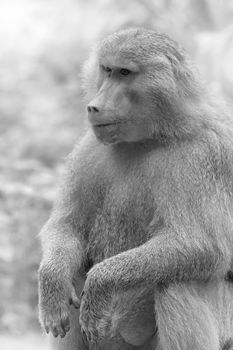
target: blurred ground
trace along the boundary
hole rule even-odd
[[[2,350],[11,350],[15,349],[20,350],[38,350],[42,349],[45,350],[49,350],[50,348],[48,342],[40,335],[35,334],[33,333],[34,334],[29,334],[26,336],[14,337],[7,335],[2,335],[0,339],[1,349]]]
[[[82,95],[79,76],[81,67],[96,39],[122,27],[133,26],[143,26],[160,30],[166,32],[182,43],[198,66],[207,83],[217,96],[222,96],[231,103],[233,98],[233,2],[229,0],[222,1],[214,0],[155,0],[151,1],[141,0],[96,0],[95,2],[88,0],[0,0],[0,7],[0,346],[0,350],[22,349],[47,349],[41,337],[37,317],[37,271],[40,254],[39,244],[37,234],[48,216],[54,196],[57,180],[61,171],[64,158],[84,131],[85,119],[85,107],[82,103]]]

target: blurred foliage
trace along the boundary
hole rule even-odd
[[[0,194],[0,331],[21,334],[39,327],[37,320],[37,270],[40,257],[40,250],[37,235],[41,227],[48,217],[54,196],[57,180],[62,169],[63,159],[83,132],[85,123],[85,115],[79,76],[82,64],[96,39],[120,28],[131,26],[141,26],[157,29],[166,32],[183,44],[197,63],[206,81],[216,94],[225,96],[230,102],[233,98],[233,2],[229,0],[152,0],[117,0],[45,0],[1,0],[0,6]]]

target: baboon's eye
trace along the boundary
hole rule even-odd
[[[110,67],[102,65],[100,65],[100,67],[104,72],[111,73],[112,71],[112,69]]]
[[[104,67],[104,70],[107,72],[111,72],[113,70],[109,67]]]
[[[126,76],[130,74],[132,72],[130,70],[123,68],[121,69],[120,70],[120,74]]]

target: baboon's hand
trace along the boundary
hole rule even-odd
[[[72,282],[63,276],[55,273],[54,269],[46,267],[41,267],[39,271],[39,315],[40,321],[42,325],[45,329],[48,334],[51,331],[54,337],[60,336],[64,337],[70,328],[70,323],[69,319],[70,313],[70,304],[72,304],[78,309],[80,305],[80,302],[77,296]]]
[[[79,319],[82,331],[84,334],[84,336],[87,340],[91,349],[95,349],[101,342],[104,338],[108,337],[113,335],[112,315],[114,311],[114,306],[112,302],[113,289],[114,287],[111,283],[107,283],[106,276],[107,277],[105,273],[102,269],[102,263],[99,263],[89,271],[81,296],[80,319]]]

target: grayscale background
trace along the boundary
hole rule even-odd
[[[209,87],[218,98],[222,96],[231,105],[233,101],[233,0],[227,0],[54,0],[0,0],[0,350],[49,350],[49,345],[39,326],[37,318],[37,270],[40,257],[40,247],[37,234],[48,217],[54,197],[57,182],[64,163],[64,159],[71,149],[73,144],[83,133],[86,126],[86,115],[82,97],[80,74],[81,68],[96,40],[120,28],[132,26],[142,26],[166,32],[183,45],[191,56]]]

